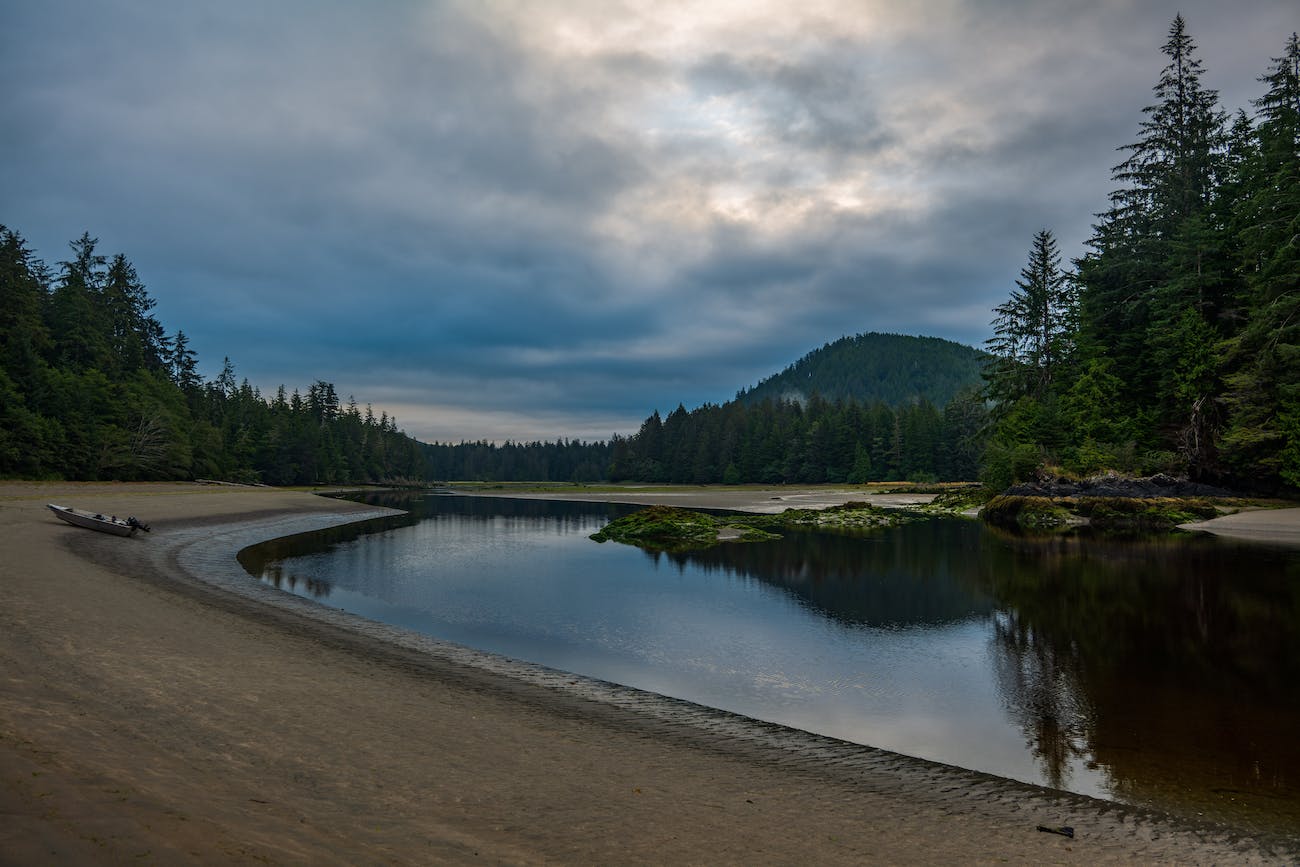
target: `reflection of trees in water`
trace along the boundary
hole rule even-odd
[[[309,576],[301,576],[285,570],[280,562],[265,565],[258,576],[263,582],[268,583],[277,588],[291,592],[298,593],[300,584],[303,592],[314,598],[319,599],[328,597],[332,590],[332,585],[327,581],[319,580]]]
[[[994,618],[995,668],[1001,698],[1013,719],[1026,734],[1027,746],[1038,760],[1049,785],[1058,788],[1068,787],[1071,763],[1088,755],[1090,710],[1077,676],[1077,659],[1059,658],[1051,643],[1043,640],[1012,611],[1002,611]]]
[[[1117,542],[1078,538],[1037,543],[1021,541],[998,544],[991,539],[982,552],[981,577],[987,589],[1026,626],[1060,653],[1077,660],[1083,674],[1090,676],[1122,672],[1225,695],[1250,694],[1293,706],[1299,704],[1293,688],[1300,671],[1300,558],[1293,554],[1199,538]]]
[[[912,524],[858,536],[810,532],[788,532],[783,539],[769,542],[721,545],[702,551],[650,556],[667,560],[681,568],[688,564],[707,572],[717,572],[758,581],[781,590],[824,615],[849,625],[893,628],[951,622],[992,613],[992,602],[973,579],[980,528],[971,522],[935,521]]]
[[[1084,537],[1029,540],[990,534],[981,551],[980,579],[1000,606],[994,634],[1003,697],[1054,785],[1065,781],[1070,761],[1088,755],[1106,769],[1112,788],[1125,799],[1190,810],[1241,810],[1243,816],[1297,826],[1300,821],[1300,800],[1293,788],[1300,777],[1300,703],[1294,687],[1300,675],[1300,558],[1296,554],[1199,537],[1118,541]]]

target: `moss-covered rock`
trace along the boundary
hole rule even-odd
[[[704,549],[721,542],[752,542],[780,538],[780,536],[736,521],[729,517],[718,516],[665,506],[651,506],[611,522],[590,538],[598,542],[615,541],[657,551],[678,552]]]
[[[1003,495],[992,498],[979,514],[988,523],[1007,528],[1036,531],[1055,531],[1085,524],[1099,530],[1131,532],[1161,532],[1171,530],[1181,524],[1215,517],[1219,513],[1214,501],[1196,498],[1126,497],[1059,497]]]
[[[1091,526],[1101,529],[1168,531],[1181,524],[1216,517],[1219,512],[1213,503],[1203,499],[1157,498],[1080,497],[1074,500],[1071,506],[1073,513],[1087,517]]]
[[[928,504],[918,507],[920,511],[940,515],[967,515],[980,509],[994,496],[989,489],[981,485],[971,485],[951,488],[939,494]]]
[[[980,517],[988,523],[1007,528],[1042,532],[1059,530],[1086,523],[1086,519],[1077,516],[1059,502],[1047,497],[1001,495],[990,499],[980,512]]]

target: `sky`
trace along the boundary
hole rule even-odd
[[[1205,66],[1204,82],[1231,112],[1263,93],[1258,80],[1300,24],[1294,0],[913,0],[717,0],[697,2],[611,0],[171,2],[167,0],[4,0],[0,45],[0,223],[20,233],[39,258],[56,267],[84,231],[134,263],[169,334],[183,329],[209,378],[225,358],[266,395],[325,379],[424,441],[595,439],[634,432],[650,411],[722,401],[838,337],[871,331],[937,336],[979,346],[990,334],[991,309],[1007,298],[1038,229],[1053,230],[1067,259],[1082,253],[1096,212],[1105,209],[1118,147],[1134,140],[1165,58],[1159,50],[1180,11]]]

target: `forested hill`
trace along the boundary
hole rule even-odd
[[[803,400],[815,393],[832,402],[840,400],[869,404],[880,402],[894,407],[925,400],[937,406],[945,406],[959,391],[982,384],[981,374],[987,354],[971,347],[935,337],[919,337],[871,332],[837,340],[811,352],[784,370],[739,393],[736,399],[751,405],[766,400]]]
[[[721,406],[708,404],[689,411],[681,405],[663,418],[656,410],[631,437],[614,436],[609,445],[609,479],[683,483],[865,483],[874,479],[967,480],[977,477],[985,420],[982,372],[987,353],[940,338],[868,333],[829,343]]]

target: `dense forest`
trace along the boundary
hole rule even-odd
[[[1263,76],[1253,115],[1240,111],[1230,118],[1219,106],[1217,92],[1205,87],[1196,48],[1180,15],[1174,21],[1162,50],[1167,59],[1135,142],[1120,148],[1126,157],[1112,170],[1116,189],[1097,220],[1086,253],[1065,270],[1054,236],[1046,228],[1034,237],[1026,265],[1008,300],[996,309],[987,383],[994,421],[983,472],[998,487],[1050,463],[1072,471],[1173,472],[1243,488],[1273,491],[1300,488],[1300,41],[1294,33]]]
[[[421,444],[399,432],[395,419],[340,401],[332,384],[317,380],[304,395],[281,388],[268,400],[245,380],[239,382],[228,358],[216,379],[205,382],[197,372],[196,356],[182,330],[169,336],[151,311],[155,304],[124,254],[107,258],[96,253],[97,241],[86,234],[71,244],[73,257],[58,264],[57,274],[34,256],[18,233],[0,225],[0,477],[133,480],[210,478],[281,485],[427,479],[428,467]]]
[[[986,420],[984,401],[978,388],[972,388],[951,400],[941,411],[924,399],[893,408],[879,401],[868,405],[855,400],[827,401],[815,393],[805,401],[767,399],[752,405],[738,399],[721,406],[708,404],[689,412],[681,405],[664,419],[656,411],[632,437],[613,437],[609,476],[614,480],[704,483],[863,483],[886,478],[921,481],[973,479],[977,476]]]

